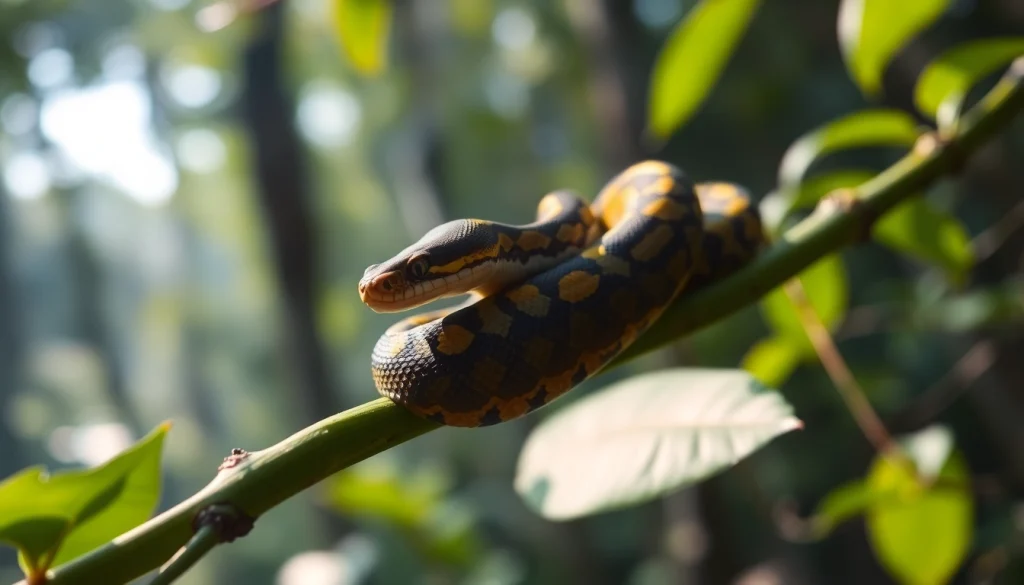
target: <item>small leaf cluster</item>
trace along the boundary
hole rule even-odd
[[[19,562],[30,583],[43,583],[48,569],[96,549],[148,519],[157,505],[160,492],[160,459],[163,441],[169,426],[165,423],[134,445],[99,467],[81,471],[65,471],[51,474],[41,467],[28,468],[4,480],[0,485],[0,542],[17,548]]]
[[[836,488],[820,503],[812,522],[815,537],[823,538],[842,523],[860,515],[865,517],[870,542],[880,560],[899,581],[911,585],[928,585],[946,582],[957,570],[970,548],[973,525],[973,504],[970,475],[963,456],[954,449],[952,433],[937,424],[903,439],[899,454],[880,454],[874,461],[865,478]]]

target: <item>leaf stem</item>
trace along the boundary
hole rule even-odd
[[[199,510],[212,504],[229,503],[254,518],[326,477],[359,461],[437,428],[436,424],[418,418],[386,399],[379,399],[328,418],[263,451],[256,452],[236,466],[221,472],[210,484],[184,502],[100,548],[51,571],[50,585],[89,583],[120,584],[136,578],[159,566],[192,537],[191,520]],[[731,277],[680,299],[613,365],[617,365],[721,319],[745,307],[823,257],[859,240],[879,216],[942,176],[954,172],[966,156],[1003,127],[1024,107],[1024,59],[1018,59],[999,83],[963,119],[954,136],[913,152],[857,189],[858,204],[847,207],[823,207],[781,237],[773,247]]]

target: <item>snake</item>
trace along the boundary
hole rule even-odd
[[[611,179],[590,204],[570,190],[554,191],[540,198],[534,223],[516,225],[462,218],[437,227],[387,261],[368,267],[357,285],[362,302],[378,313],[405,311],[442,298],[470,294],[463,304],[411,316],[388,328],[372,349],[371,370],[378,392],[422,418],[457,427],[480,427],[513,420],[544,406],[592,376],[633,343],[677,298],[734,272],[755,257],[764,240],[759,213],[744,188],[728,182],[693,183],[678,167],[662,161],[648,160],[634,164]]]

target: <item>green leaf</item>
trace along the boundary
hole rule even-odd
[[[163,440],[170,425],[165,424],[159,427],[120,455],[95,471],[108,484],[108,488],[92,501],[76,518],[76,526],[64,542],[53,564],[59,565],[99,547],[121,534],[143,523],[151,516],[159,501],[161,486],[160,466]]]
[[[846,274],[841,259],[838,255],[830,255],[817,262],[799,275],[806,297],[826,327],[831,330],[840,323],[848,308],[848,286]],[[778,337],[784,338],[803,348],[806,355],[813,356],[812,347],[795,308],[781,285],[772,291],[761,300],[760,307],[763,315]]]
[[[66,518],[41,516],[13,522],[3,527],[0,531],[0,541],[16,544],[19,552],[18,556],[19,564],[26,574],[31,574],[46,569],[49,564],[43,560],[45,556],[63,536],[66,532],[70,524]]]
[[[753,346],[743,359],[742,367],[756,379],[767,386],[776,387],[785,382],[802,360],[804,352],[804,348],[790,339],[782,337],[771,337],[762,340]]]
[[[335,11],[334,20],[337,35],[348,60],[357,71],[364,75],[374,75],[383,71],[387,58],[387,48],[392,16],[392,5],[390,0],[334,0]]]
[[[902,506],[907,497],[916,498],[922,492],[922,482],[928,486],[937,480],[953,449],[953,436],[945,427],[934,425],[900,441],[903,453],[909,457],[914,467],[908,469],[902,461],[894,460],[876,461],[874,469],[885,466],[886,478],[883,482],[880,475],[875,481],[855,481],[834,489],[819,503],[813,519],[814,532],[817,537],[824,537],[839,524],[869,510],[875,511],[891,506]],[[893,471],[887,467],[902,466],[899,470]]]
[[[815,513],[812,524],[815,536],[819,538],[824,537],[840,524],[865,512],[872,503],[878,499],[879,494],[862,481],[854,481],[832,490],[819,504]]]
[[[830,122],[803,136],[793,143],[782,158],[779,174],[779,187],[784,190],[796,190],[811,164],[828,153],[843,149],[868,146],[886,146],[909,147],[918,139],[918,131],[914,119],[908,114],[899,110],[875,109],[854,113]]]
[[[867,483],[873,491],[891,495],[871,506],[867,513],[867,527],[870,542],[883,566],[900,582],[906,585],[938,585],[948,582],[965,558],[970,548],[973,526],[973,502],[971,498],[969,473],[961,454],[951,451],[952,441],[947,432],[940,428],[930,428],[903,443],[923,476],[929,468],[938,469],[934,482],[923,483],[914,468],[891,458],[878,457],[869,473]]]
[[[648,128],[655,136],[666,138],[686,122],[703,102],[724,68],[738,41],[756,12],[760,0],[702,0],[673,31],[658,56],[653,69],[649,97]]]
[[[845,62],[852,76],[865,94],[874,95],[880,91],[883,72],[889,61],[912,37],[925,28],[940,16],[950,0],[844,0],[840,8],[838,28],[839,39]]]
[[[878,220],[873,229],[873,235],[876,240],[897,251],[936,265],[946,271],[951,282],[962,286],[973,263],[973,254],[967,231],[957,218],[931,205],[928,201],[918,197],[904,202]]]
[[[915,103],[920,111],[934,118],[944,102],[949,102],[957,111],[973,85],[1006,65],[1018,56],[1024,55],[1024,37],[988,39],[967,42],[949,49],[927,66],[920,76],[915,89]]]
[[[161,425],[158,429],[116,457],[99,467],[84,471],[62,472],[49,475],[40,467],[27,469],[0,483],[0,540],[18,548],[23,566],[33,571],[42,570],[84,554],[145,521],[157,503],[160,479],[159,466],[162,444],[168,425]]]
[[[803,426],[781,394],[766,388],[743,371],[731,370],[672,369],[630,378],[581,399],[542,422],[527,439],[519,459],[514,488],[534,510],[551,519],[568,519],[649,500],[702,479],[742,459],[778,435]]]

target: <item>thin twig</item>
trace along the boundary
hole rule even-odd
[[[894,443],[891,436],[867,398],[864,392],[840,353],[826,327],[813,307],[807,299],[803,285],[799,279],[792,279],[785,284],[785,292],[794,305],[802,325],[808,336],[814,349],[833,384],[865,436],[880,454],[893,453]]]
[[[186,545],[179,550],[164,566],[149,585],[169,585],[182,575],[219,543],[217,532],[213,526],[207,525],[201,527]]]
[[[1024,201],[1020,201],[1015,206],[992,225],[976,236],[971,242],[971,247],[973,251],[974,262],[978,263],[988,258],[1000,248],[1014,232],[1024,226]]]
[[[937,417],[940,413],[951,405],[970,388],[973,383],[992,367],[997,357],[997,350],[993,342],[985,338],[976,342],[941,379],[929,388],[908,408],[902,413],[890,419],[890,424],[898,420],[901,427],[916,428]]]

